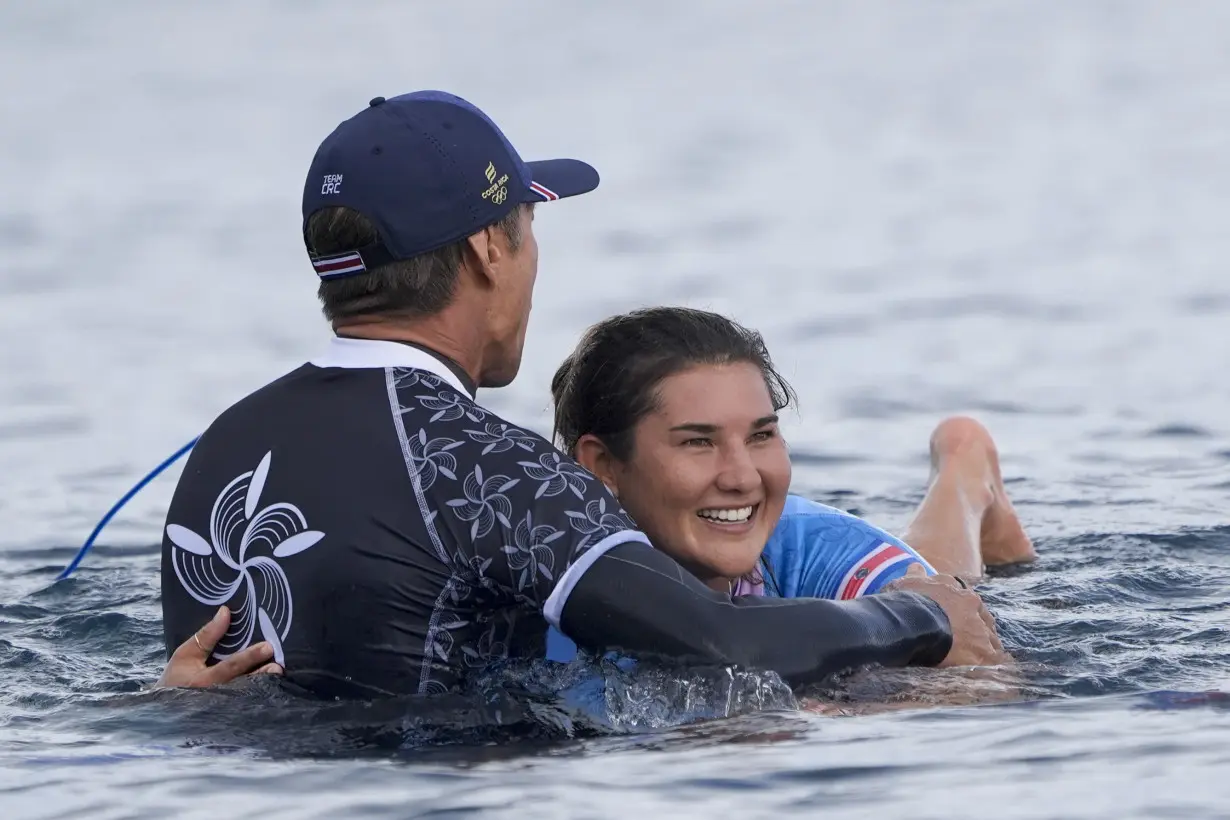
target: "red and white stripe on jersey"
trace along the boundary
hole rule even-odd
[[[335,256],[314,258],[312,260],[313,266],[320,278],[325,279],[356,273],[364,272],[366,268],[361,256],[357,251]]]
[[[913,560],[915,556],[894,544],[882,543],[870,552],[844,576],[839,586],[839,599],[846,600],[857,598],[866,590],[870,588],[876,579],[891,568],[903,562]]]
[[[541,196],[547,201],[552,201],[557,200],[561,197],[556,193],[540,183],[531,181],[530,188]]]

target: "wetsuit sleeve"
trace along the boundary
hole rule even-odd
[[[541,611],[548,622],[558,626],[558,612],[577,578],[606,550],[629,541],[649,543],[601,481],[537,435],[498,420],[491,414],[482,419],[484,427],[462,431],[472,440],[450,452],[457,456],[458,482],[441,483],[454,495],[443,499],[437,519],[454,530],[454,541],[461,545],[453,563],[460,574],[504,600]]]
[[[913,592],[892,592],[854,601],[742,596],[733,600],[709,589],[663,554],[644,544],[626,543],[604,552],[576,582],[562,610],[561,629],[580,646],[595,651],[619,650],[709,664],[734,665],[773,670],[794,686],[816,682],[843,671],[869,664],[890,666],[936,665],[945,658],[952,646],[951,626],[944,611],[934,601]]]

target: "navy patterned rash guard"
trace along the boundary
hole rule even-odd
[[[819,600],[806,607],[732,607],[651,547],[603,484],[538,435],[511,424],[475,403],[460,378],[429,352],[394,342],[334,338],[327,354],[251,394],[224,412],[205,432],[186,465],[169,508],[162,549],[162,603],[168,655],[225,603],[232,612],[232,624],[212,655],[215,662],[261,640],[270,642],[290,681],[326,696],[456,692],[469,672],[503,657],[544,658],[548,624],[592,648],[609,646],[779,669],[788,679],[804,680],[861,663],[937,663],[952,644],[947,618],[930,600],[903,591],[843,605]],[[600,573],[586,571],[609,552]]]
[[[382,691],[445,692],[455,688],[463,671],[511,653],[540,655],[547,623],[555,623],[576,574],[605,550],[623,542],[645,539],[602,484],[539,436],[508,423],[474,403],[459,380],[430,356],[414,348],[389,342],[336,339],[327,357],[292,372],[231,407],[211,426],[189,459],[169,511],[163,547],[163,599],[167,645],[171,649],[192,635],[220,603],[231,607],[232,625],[214,654],[219,659],[262,639],[273,643],[276,660],[314,688],[326,688],[337,671]],[[371,357],[409,367],[358,367]]]

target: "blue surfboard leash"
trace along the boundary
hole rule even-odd
[[[149,483],[193,448],[201,437],[197,436],[166,459],[145,476],[111,507],[97,524],[68,566],[58,575],[57,580],[64,580],[75,570],[91,549],[99,535],[105,527],[123,507]]]

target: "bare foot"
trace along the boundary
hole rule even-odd
[[[933,478],[945,472],[955,472],[970,502],[976,506],[985,506],[981,521],[980,546],[983,563],[990,566],[1036,561],[1037,555],[1016,514],[1003,482],[997,449],[991,435],[982,424],[970,417],[956,416],[943,420],[932,434],[930,447]]]

